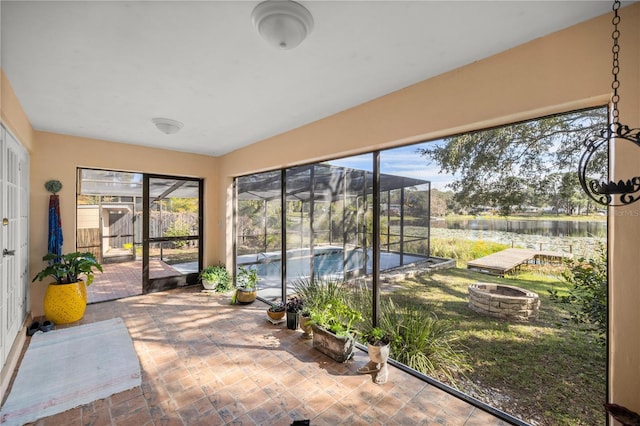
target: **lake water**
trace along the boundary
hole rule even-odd
[[[431,221],[431,227],[436,228],[468,230],[509,232],[520,234],[535,235],[557,237],[595,237],[602,238],[606,237],[607,221],[578,221],[556,220],[532,220],[478,219],[448,219],[446,220]]]

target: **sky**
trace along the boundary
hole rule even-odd
[[[380,159],[381,167],[381,173],[389,174],[408,177],[430,181],[432,184],[432,188],[444,191],[451,190],[445,185],[453,180],[453,175],[440,173],[438,165],[434,163],[429,164],[426,159],[417,152],[419,148],[430,146],[434,144],[444,144],[443,140],[435,141],[381,151]],[[363,170],[372,171],[372,154],[364,154],[330,161],[329,164]]]

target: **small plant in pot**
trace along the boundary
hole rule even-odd
[[[257,284],[259,279],[257,271],[255,268],[250,268],[240,267],[236,276],[236,291],[235,291],[231,301],[232,304],[249,304],[254,302],[257,296],[258,285]]]
[[[304,304],[303,300],[297,297],[292,297],[287,300],[286,304],[287,326],[288,329],[294,330],[298,329],[299,325],[299,312],[303,310]]]
[[[267,314],[269,318],[273,321],[279,321],[283,319],[285,315],[285,310],[286,306],[284,302],[277,302],[270,306],[267,310]]]
[[[55,281],[48,284],[44,300],[44,310],[46,318],[56,324],[65,324],[80,320],[84,315],[87,301],[86,292],[86,287],[92,284],[94,280],[94,270],[102,272],[103,268],[91,253],[74,252],[62,255],[50,253],[43,257],[43,261],[49,262],[47,266],[37,274],[32,281],[42,281],[49,276]]]
[[[392,338],[390,334],[378,327],[370,327],[362,336],[362,340],[367,343],[369,357],[370,361],[364,366],[358,369],[357,372],[363,374],[376,373],[374,382],[378,384],[383,384],[387,382],[388,378],[388,369],[387,365],[390,349],[390,345]]]
[[[233,289],[232,278],[228,272],[224,265],[218,265],[216,266],[207,266],[201,271],[200,275],[203,287],[207,290],[212,290],[216,292],[223,293]]]

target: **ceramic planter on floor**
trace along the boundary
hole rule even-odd
[[[46,318],[56,324],[65,324],[78,321],[83,318],[87,304],[86,287],[84,281],[79,281],[75,283],[65,284],[49,284],[46,291],[44,301],[44,311]]]
[[[239,288],[235,291],[237,291],[236,295],[236,299],[237,303],[244,304],[249,304],[254,302],[257,296],[257,291],[255,290],[249,290],[241,288]]]
[[[299,316],[298,312],[291,312],[287,311],[286,313],[287,321],[287,328],[293,330],[297,330],[299,325]]]
[[[303,331],[303,335],[301,337],[304,339],[310,339],[313,337],[313,333],[312,324],[310,323],[311,319],[311,318],[306,316],[300,315],[299,318],[299,323],[300,327]]]
[[[376,376],[374,380],[376,384],[383,384],[387,382],[388,376],[388,370],[387,363],[389,355],[390,348],[390,344],[380,345],[376,345],[368,344],[368,352],[370,360],[369,365],[374,364],[376,368],[377,372]]]
[[[352,357],[354,352],[354,340],[352,336],[338,336],[330,331],[316,325],[313,325],[313,347],[338,362],[344,362]]]
[[[267,313],[270,319],[274,321],[278,321],[284,318],[285,312],[283,311],[274,312],[267,309]]]
[[[202,281],[203,288],[207,290],[214,290],[216,289],[218,284],[221,281],[217,280],[208,280],[203,278]]]

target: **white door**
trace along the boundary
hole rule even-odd
[[[0,355],[1,365],[4,366],[10,349],[27,315],[29,304],[28,250],[29,170],[29,159],[27,151],[0,125],[0,215],[2,222],[0,226],[1,257],[0,266],[0,276],[2,280],[0,288]]]

